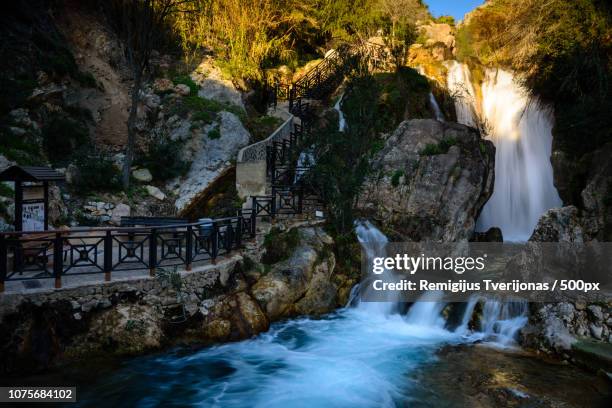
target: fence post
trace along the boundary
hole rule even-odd
[[[61,233],[57,232],[54,239],[53,252],[53,265],[55,281],[55,288],[62,288],[61,276],[63,269],[63,239]]]
[[[251,236],[255,238],[256,232],[256,228],[257,208],[257,197],[253,196],[252,199],[251,223],[250,228],[251,226]]]
[[[276,187],[272,186],[272,197],[270,207],[270,215],[272,219],[274,219],[276,214]]]
[[[211,246],[211,255],[212,263],[216,265],[216,258],[218,254],[218,228],[217,224],[214,220],[212,224]]]
[[[302,183],[299,184],[298,197],[298,212],[299,214],[303,214],[303,207],[304,191],[304,187]]]
[[[149,238],[149,268],[150,276],[155,276],[156,267],[157,261],[157,230],[154,228],[152,228]]]
[[[193,243],[193,228],[190,224],[187,228],[186,245],[186,270],[189,271],[192,269],[192,257],[193,253],[192,249]]]
[[[104,263],[105,281],[111,281],[112,261],[112,238],[111,231],[107,229],[104,241]]]
[[[237,249],[241,247],[242,234],[243,226],[243,218],[241,214],[237,220],[236,231],[236,247]]]
[[[6,239],[3,235],[0,235],[0,293],[4,292],[5,288],[5,282],[7,274],[7,267],[8,269],[7,260],[8,256],[7,255],[8,251]]]
[[[232,245],[234,238],[234,233],[232,224],[231,219],[230,219],[226,226],[226,234],[225,247],[227,252],[229,253],[232,249]]]

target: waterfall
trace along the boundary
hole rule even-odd
[[[341,109],[341,105],[344,95],[345,94],[342,94],[334,106],[334,109],[338,112],[339,118],[339,131],[343,132],[346,128],[346,121],[343,113]]]
[[[445,119],[444,115],[441,110],[432,92],[430,92],[429,95],[429,102],[431,107],[434,112],[435,116],[435,119],[439,121],[444,121]]]
[[[553,171],[550,161],[552,141],[552,116],[551,111],[539,105],[538,100],[531,100],[527,94],[515,81],[511,73],[501,70],[487,70],[482,89],[482,116],[488,132],[488,138],[496,145],[495,180],[493,195],[486,204],[477,223],[477,231],[484,231],[494,226],[500,227],[506,241],[525,241],[529,238],[539,219],[547,209],[561,206],[562,202],[553,183]]]
[[[472,126],[476,125],[474,109],[476,100],[474,88],[472,84],[470,71],[467,65],[458,63],[457,61],[451,61],[446,64],[448,69],[447,86],[449,91],[454,100],[457,118],[457,122],[465,125]]]
[[[462,334],[473,341],[478,340],[484,340],[496,345],[507,346],[515,344],[519,331],[526,323],[528,319],[528,302],[519,299],[503,302],[495,298],[487,298],[476,295],[471,297],[465,309],[461,324],[456,330],[457,333]],[[474,333],[470,333],[468,326],[473,319],[476,307],[480,302],[481,312],[476,323],[480,325],[480,330]]]

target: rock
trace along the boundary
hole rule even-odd
[[[153,88],[155,92],[159,92],[161,93],[168,92],[174,89],[174,85],[172,81],[168,79],[164,78],[159,78],[155,80],[153,84]]]
[[[449,49],[453,49],[455,45],[455,37],[453,33],[453,27],[448,24],[443,23],[439,24],[431,22],[433,23],[419,27],[423,32],[427,38],[426,45],[431,46],[435,44],[440,43],[449,48]]]
[[[427,240],[447,242],[466,240],[472,237],[477,216],[493,191],[495,153],[493,143],[481,139],[477,130],[459,124],[428,119],[403,121],[396,130],[386,141],[385,146],[374,159],[372,176],[364,185],[358,203],[360,209],[374,219],[383,222],[404,240],[415,241]],[[439,145],[442,140],[450,141],[451,146],[448,151],[430,155],[422,154],[425,148],[439,149]],[[404,177],[404,183],[399,183],[399,175]]]
[[[544,312],[544,317],[532,316],[529,322],[525,327],[521,329],[521,344],[525,346],[546,352],[562,353],[570,351],[572,346],[577,340],[571,335],[561,319],[552,313]]]
[[[579,299],[574,302],[575,309],[581,311],[586,309],[586,302],[583,300]]]
[[[166,199],[166,195],[158,188],[154,186],[148,185],[144,187],[146,188],[148,194],[158,200],[162,201]]]
[[[63,94],[67,89],[65,86],[51,83],[42,87],[34,89],[32,93],[27,99],[31,102],[41,104],[47,102],[56,102],[61,105],[62,101]]]
[[[0,171],[4,170],[6,168],[16,164],[16,162],[9,160],[3,155],[0,154]]]
[[[503,242],[503,235],[501,229],[497,227],[492,227],[485,232],[475,232],[472,240],[475,242]]]
[[[152,175],[148,169],[140,169],[132,171],[132,175],[137,181],[142,182],[151,182],[153,179]]]
[[[97,307],[98,303],[98,301],[96,300],[92,300],[85,303],[81,306],[81,310],[85,313],[89,312]]]
[[[595,339],[600,340],[602,339],[602,334],[603,328],[600,326],[594,324],[590,324],[589,326],[589,330],[591,334]]]
[[[603,321],[604,317],[603,315],[601,306],[594,305],[590,305],[587,309],[589,315],[594,322],[598,323]]]
[[[331,282],[331,275],[335,267],[335,259],[333,253],[329,249],[325,250],[329,236],[321,229],[317,227],[299,228],[300,241],[287,260],[274,264],[271,270],[260,279],[252,288],[253,296],[261,306],[270,320],[293,316],[300,314],[318,315],[332,311],[335,307],[335,303],[337,288]],[[319,256],[323,253],[327,255],[323,258]]]
[[[235,159],[238,151],[249,143],[250,134],[244,127],[237,116],[232,113],[223,111],[219,113],[219,129],[220,137],[216,139],[211,139],[206,136],[210,128],[208,126],[203,129],[194,137],[189,145],[189,150],[183,159],[192,161],[191,167],[186,177],[181,183],[179,193],[175,205],[179,214],[191,205],[193,200],[203,193],[232,166],[231,161]]]
[[[202,62],[194,71],[190,76],[200,87],[198,94],[199,96],[217,101],[223,103],[229,103],[244,109],[244,105],[241,94],[236,88],[231,81],[224,79],[221,70],[215,66],[212,58],[207,57]]]
[[[529,241],[544,242],[573,242],[580,243],[584,242],[584,236],[579,217],[579,212],[577,208],[572,206],[550,209],[541,217]]]
[[[182,96],[186,96],[190,94],[191,90],[188,85],[182,84],[178,84],[174,87],[174,91],[178,94]]]
[[[114,225],[120,225],[121,217],[127,217],[130,215],[131,209],[129,205],[121,203],[118,203],[112,211],[110,222]]]

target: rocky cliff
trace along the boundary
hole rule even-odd
[[[450,242],[471,239],[476,220],[482,207],[492,193],[494,174],[494,145],[489,141],[483,140],[475,129],[458,124],[425,119],[427,120],[409,120],[402,123],[385,142],[385,146],[374,159],[374,174],[366,183],[359,201],[360,209],[386,227],[389,234],[401,240],[417,241],[422,240],[445,241]]]

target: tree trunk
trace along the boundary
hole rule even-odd
[[[131,99],[131,106],[127,124],[128,130],[128,138],[122,172],[122,181],[123,187],[126,192],[129,187],[132,161],[133,161],[135,140],[136,136],[136,128],[135,128],[137,116],[137,110],[140,97],[140,91],[142,79],[142,73],[138,71],[135,75]]]

